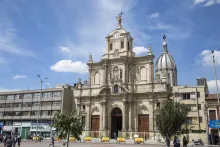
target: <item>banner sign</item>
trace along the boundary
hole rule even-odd
[[[0,122],[0,126],[3,126],[4,123],[2,122]]]
[[[210,120],[209,123],[209,127],[212,128],[220,128],[220,120]]]
[[[4,126],[3,129],[3,131],[11,131],[13,127],[14,126]]]
[[[22,122],[22,127],[31,127],[31,122]]]
[[[21,126],[22,122],[13,122],[13,126]]]
[[[51,124],[47,123],[32,123],[32,126],[49,126]]]

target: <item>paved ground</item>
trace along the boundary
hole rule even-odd
[[[103,144],[102,142],[102,144],[83,143],[70,143],[69,147],[164,147],[166,146],[156,145],[136,144]],[[21,147],[48,147],[50,143],[50,141],[37,142],[37,143],[31,141],[29,142],[30,141],[26,141],[21,143]],[[62,144],[62,142],[55,142],[55,147],[65,147]],[[3,147],[3,144],[0,144],[0,147]],[[200,146],[195,146],[198,147]]]
[[[70,143],[69,147],[153,147],[151,146],[158,147],[164,147],[164,146],[148,145],[142,145],[126,144],[105,144],[101,143],[103,144],[97,143],[98,144],[90,143]],[[37,142],[37,143],[30,141],[32,142],[26,141],[21,143],[21,147],[48,147],[50,143],[49,141]],[[65,147],[62,144],[62,142],[55,142],[55,147]],[[0,147],[3,147],[3,144],[0,144]]]

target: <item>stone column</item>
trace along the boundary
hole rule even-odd
[[[124,63],[123,70],[123,77],[122,78],[124,83],[126,83],[126,65],[128,64]]]
[[[124,48],[127,52],[128,50],[127,45],[128,39],[127,38],[127,34],[126,37],[124,39]]]
[[[138,116],[137,109],[137,102],[133,102],[135,107],[134,110],[135,110],[134,113],[134,130],[136,133],[137,129],[138,120],[137,117]]]
[[[132,131],[132,120],[131,116],[132,118],[132,113],[130,112],[132,112],[131,108],[132,110],[131,106],[132,108],[131,103],[130,101],[129,104],[129,131]]]
[[[109,42],[107,37],[106,39],[106,53],[110,52],[109,51]]]
[[[103,85],[106,85],[106,77],[107,71],[106,73],[107,67],[106,69],[107,65],[105,65],[107,64],[103,65],[103,80],[102,78]]]
[[[122,123],[122,131],[126,131],[126,107],[127,103],[125,100],[123,103],[123,110]]]
[[[106,130],[106,102],[103,102],[103,129]]]
[[[100,129],[98,130],[103,130],[103,109],[101,101],[100,103]]]
[[[87,107],[87,111],[86,122],[86,129],[89,130],[90,130],[90,104],[87,104],[86,107]]]
[[[149,62],[151,63],[148,63],[148,69],[149,69],[147,74],[149,75],[148,78],[148,83],[152,83],[153,77],[152,78],[153,74],[153,70],[152,65],[153,67],[153,62]]]

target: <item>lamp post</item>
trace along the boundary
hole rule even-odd
[[[206,132],[207,140],[208,146],[210,144],[209,141],[209,128],[208,115],[208,107],[206,103],[202,102],[204,105],[203,104],[204,108],[204,111],[206,123]]]
[[[219,96],[218,87],[217,78],[216,69],[215,58],[214,54],[215,50],[212,50],[211,52],[213,57],[214,71],[215,78],[217,91],[217,94],[218,106],[217,105],[218,110],[217,115],[218,113],[217,117],[218,115],[218,121],[220,119],[219,116]]]
[[[36,134],[37,137],[37,134],[39,122],[40,111],[41,105],[42,91],[42,86],[43,82],[49,78],[45,78],[44,81],[42,80],[40,76],[41,75],[37,75],[40,80],[41,87],[40,96],[40,102],[38,110],[38,116],[37,121]],[[40,135],[41,135],[41,134],[40,133]]]

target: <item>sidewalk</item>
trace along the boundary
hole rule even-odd
[[[110,142],[101,142],[101,139],[97,138],[94,138],[91,142],[87,142],[88,144],[125,144],[123,145],[130,144],[136,144],[133,142],[129,142],[129,140],[125,140],[127,141],[124,143],[119,143],[115,141],[117,140],[110,140]],[[163,142],[149,141],[150,140],[146,141],[143,143],[141,144],[156,146],[166,146],[166,143]],[[80,143],[85,144],[86,142],[82,141],[68,141],[71,143]],[[210,145],[206,144],[203,146],[210,147],[217,147],[220,145]],[[23,140],[21,141],[23,142],[36,142],[34,141],[30,141],[25,139]],[[67,141],[65,140],[62,140],[58,141],[54,141],[57,142],[64,143]],[[45,139],[47,140],[43,140],[42,142],[50,142],[50,139]],[[190,142],[188,145],[189,147],[193,145]],[[172,141],[170,145],[173,146]],[[199,147],[199,145],[194,146],[196,147],[197,146]]]

